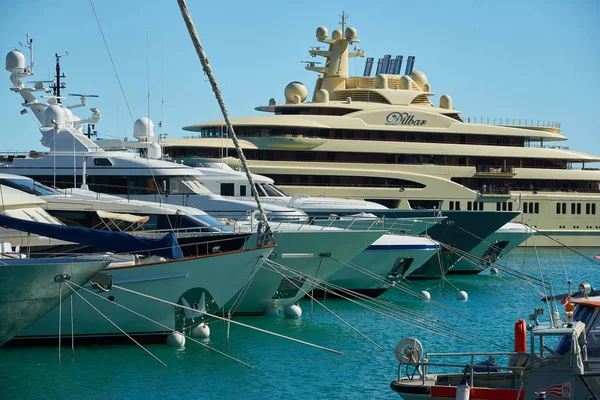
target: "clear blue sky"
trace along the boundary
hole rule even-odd
[[[311,93],[317,74],[304,70],[300,61],[309,59],[307,49],[316,45],[315,30],[320,24],[335,30],[343,7],[349,16],[348,23],[357,29],[361,48],[376,59],[386,54],[416,55],[416,68],[425,72],[436,95],[451,94],[456,109],[468,116],[510,117],[560,121],[571,148],[600,155],[599,104],[600,94],[600,2],[592,0],[570,1],[535,0],[525,1],[362,1],[328,2],[246,1],[228,2],[189,0],[188,4],[232,117],[256,114],[253,107],[267,103],[271,96],[282,102],[284,85],[295,79],[304,82]],[[148,67],[150,71],[150,116],[156,123],[161,117],[162,88],[164,83],[164,130],[171,137],[186,136],[181,126],[220,118],[219,110],[191,43],[175,0],[122,1],[94,0],[95,6],[135,118],[148,115]],[[50,79],[53,74],[55,52],[70,52],[61,62],[69,84],[66,92],[98,94],[100,99],[90,99],[89,106],[101,109],[103,122],[96,127],[104,137],[131,136],[132,124],[89,3],[84,0],[47,1],[29,0],[25,2],[4,2],[0,19],[0,47],[6,53],[16,47],[30,32],[35,42],[36,79]],[[42,149],[38,128],[30,116],[20,114],[20,96],[9,91],[9,74],[4,71],[3,87],[0,91],[0,117],[3,122],[1,150]],[[364,59],[351,62],[351,73],[362,74]],[[78,110],[77,115],[84,118],[91,113]]]

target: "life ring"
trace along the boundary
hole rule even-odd
[[[423,347],[419,340],[415,338],[405,338],[397,343],[395,350],[395,354],[397,359],[402,363],[415,363],[420,361],[423,354]]]

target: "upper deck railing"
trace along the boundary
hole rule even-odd
[[[514,118],[483,117],[463,117],[463,121],[466,123],[481,124],[487,124],[509,126],[517,126],[539,128],[551,128],[560,129],[561,127],[560,122],[554,121],[548,121],[528,119]]]

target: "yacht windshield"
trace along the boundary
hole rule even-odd
[[[287,193],[287,192],[273,184],[269,184],[270,186],[276,190],[281,193],[282,196],[287,197],[291,197],[291,195]]]
[[[268,195],[266,193],[260,184],[255,184],[255,187],[257,192],[260,197],[264,197]]]
[[[211,192],[194,176],[179,176],[175,177],[171,177],[169,180],[169,194],[210,194]]]
[[[62,194],[57,190],[53,189],[31,179],[13,179],[5,178],[0,180],[1,184],[24,192],[30,194],[37,195],[35,196],[51,195]]]
[[[193,217],[203,222],[201,223],[207,227],[210,227],[212,232],[233,232],[233,230],[223,223],[208,215],[197,215]]]
[[[266,184],[262,184],[261,186],[265,192],[266,192],[269,197],[283,197],[283,196],[273,185],[264,183]]]

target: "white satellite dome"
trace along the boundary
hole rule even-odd
[[[44,112],[44,127],[54,127],[54,122],[59,128],[64,126],[65,120],[65,116],[64,109],[60,105],[54,104],[50,104]]]
[[[143,117],[136,120],[134,124],[133,135],[136,138],[140,141],[150,139],[154,137],[154,125],[152,121],[145,117]]]
[[[17,50],[13,50],[7,54],[6,59],[5,69],[9,72],[24,72],[26,68],[26,60],[25,55],[21,52]]]

